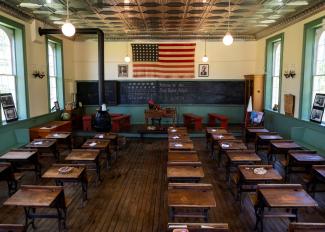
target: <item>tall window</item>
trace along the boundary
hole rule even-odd
[[[314,98],[316,93],[321,93],[325,94],[325,30],[324,28],[320,28],[316,30],[315,42],[314,63],[313,87],[312,92],[312,102]],[[322,120],[323,122],[325,121],[325,117],[324,115]]]
[[[278,42],[274,42],[273,47],[273,51],[272,78],[272,106],[279,105],[280,84],[280,72],[281,54],[281,41],[276,41]]]
[[[55,43],[49,42],[48,45],[48,55],[49,81],[49,85],[50,103],[50,108],[53,108],[54,106],[54,102],[57,101],[57,71],[56,52],[56,45]]]
[[[14,31],[6,27],[0,25],[0,81],[0,93],[11,93],[15,102],[16,107],[17,106],[16,101],[16,82],[15,73],[14,40]],[[3,116],[1,117],[4,121],[5,118],[2,110],[1,115]]]

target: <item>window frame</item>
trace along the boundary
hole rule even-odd
[[[28,83],[28,78],[26,54],[26,46],[25,29],[24,25],[12,20],[0,15],[0,25],[7,28],[13,31],[14,46],[12,43],[13,49],[13,53],[12,59],[14,59],[14,65],[13,69],[15,78],[16,98],[16,107],[19,120],[26,119],[30,117],[29,106]],[[0,114],[0,124],[7,124]]]
[[[312,100],[314,76],[315,72],[315,63],[316,41],[316,32],[322,25],[325,15],[304,25],[303,45],[302,58],[302,65],[301,69],[302,77],[301,76],[300,90],[299,115],[299,119],[309,121],[310,117],[310,114],[312,106]]]
[[[281,33],[269,38],[266,40],[265,57],[265,72],[266,76],[264,85],[265,93],[265,109],[280,113],[281,111],[282,100],[281,96],[282,92],[282,78],[283,62],[284,40],[284,33]],[[280,56],[279,85],[278,102],[278,111],[273,111],[272,101],[273,97],[273,73],[274,69],[273,65],[274,61],[274,45],[278,42],[280,42],[281,47]]]
[[[63,41],[55,37],[47,35],[46,38],[46,53],[48,84],[48,102],[49,112],[52,112],[50,96],[50,88],[49,57],[49,45],[54,43],[55,47],[55,61],[56,68],[55,66],[56,74],[56,87],[57,101],[58,101],[61,108],[64,108],[65,103],[64,78],[64,68],[63,63],[64,65],[63,56]]]

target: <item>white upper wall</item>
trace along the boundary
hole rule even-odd
[[[236,79],[243,78],[243,75],[247,74],[251,74],[255,72],[256,60],[256,42],[235,42],[231,47],[224,46],[222,42],[208,41],[207,44],[207,55],[209,59],[208,63],[210,68],[209,79]],[[75,80],[98,80],[97,41],[93,40],[87,40],[89,41],[75,42],[74,55]],[[105,42],[105,79],[117,79],[117,70],[118,64],[125,64],[124,59],[127,53],[127,46],[129,46],[129,56],[131,56],[131,42],[109,42]],[[204,41],[198,40],[189,42],[196,42],[195,63],[195,73],[197,79],[198,77],[198,64],[202,64],[202,58],[204,55]],[[129,64],[129,79],[132,79],[132,61]],[[153,41],[135,41],[138,43],[153,43]],[[166,41],[159,41],[162,42],[169,43]],[[207,79],[206,77],[200,78]]]
[[[284,33],[283,58],[283,66],[282,70],[283,72],[291,67],[294,67],[296,74],[295,78],[289,78],[287,79],[282,76],[281,103],[281,113],[284,113],[284,94],[291,94],[295,95],[295,117],[299,117],[299,107],[300,97],[301,77],[302,65],[303,43],[304,25],[309,22],[319,18],[325,15],[325,10],[324,12],[319,13],[297,23],[292,25],[265,38],[263,38],[257,41],[256,46],[257,55],[256,56],[256,73],[264,73],[265,67],[265,48],[267,39],[280,33]]]

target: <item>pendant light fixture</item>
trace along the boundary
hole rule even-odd
[[[124,59],[125,62],[128,63],[132,60],[131,59],[128,54],[129,48],[128,44],[129,46],[128,42],[126,46],[127,46],[127,53]]]
[[[69,16],[69,0],[67,0],[67,18],[65,23],[63,24],[61,29],[63,34],[68,37],[72,37],[75,34],[76,30],[74,26],[70,21]]]
[[[231,34],[229,29],[230,17],[230,0],[228,0],[228,27],[227,32],[223,38],[223,41],[224,45],[229,46],[233,43],[233,38]]]
[[[206,54],[206,39],[205,42],[205,50],[203,58],[202,56],[202,61],[206,63],[207,61],[208,63],[208,58]]]

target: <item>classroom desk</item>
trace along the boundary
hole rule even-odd
[[[110,146],[113,147],[116,153],[116,157],[119,155],[117,154],[119,149],[118,142],[118,134],[114,133],[98,133],[92,138],[95,139],[99,139],[110,140]]]
[[[106,158],[107,168],[109,168],[110,164],[111,157],[109,145],[110,145],[110,140],[98,139],[87,139],[85,143],[80,147],[83,149],[89,149],[93,150],[94,149],[99,150],[104,153],[106,154]]]
[[[307,186],[307,192],[311,186],[311,191],[312,195],[314,195],[316,191],[318,184],[324,184],[325,182],[325,165],[316,165],[312,166],[311,174],[312,176],[310,182]]]
[[[0,161],[10,162],[14,170],[23,171],[31,171],[35,172],[36,179],[41,177],[41,165],[38,160],[38,151],[33,149],[18,149],[16,150],[12,150],[6,153],[0,157]],[[25,166],[20,167],[19,164],[21,164],[30,163],[32,164],[34,168],[23,167]]]
[[[25,146],[25,147],[35,149],[37,149],[39,153],[40,154],[49,152],[53,154],[55,159],[58,161],[60,161],[60,153],[58,149],[57,148],[57,140],[55,139],[35,139],[30,143]]]
[[[185,228],[186,229],[190,232],[227,232],[229,231],[229,227],[227,223],[168,223],[168,227],[167,231],[170,232],[184,232]]]
[[[198,156],[196,151],[169,151],[168,154],[168,161],[171,162],[198,162],[199,160]]]
[[[227,134],[229,133],[226,129],[218,127],[207,127],[205,131],[206,133],[206,144],[207,148],[209,147],[209,143],[211,143],[211,134]]]
[[[217,142],[217,150],[218,152],[216,153],[217,157],[217,162],[219,167],[220,165],[223,152],[224,154],[226,151],[233,150],[247,150],[247,148],[243,141],[239,140],[221,140]]]
[[[258,151],[260,146],[265,145],[268,147],[269,147],[270,141],[275,140],[283,140],[283,137],[276,133],[270,132],[268,133],[258,133],[256,134],[255,145],[255,149],[257,153]]]
[[[65,161],[67,161],[78,164],[86,164],[87,166],[87,171],[91,171],[95,170],[96,172],[96,184],[97,186],[98,182],[102,180],[100,173],[101,169],[99,160],[100,150],[93,149],[73,149],[68,155],[65,159]],[[95,164],[95,168],[91,167]]]
[[[194,148],[193,142],[191,141],[180,141],[178,142],[169,142],[169,150],[193,150]]]
[[[167,179],[172,182],[199,182],[204,176],[204,174],[201,162],[168,162],[167,165]]]
[[[66,229],[67,210],[64,193],[63,187],[59,186],[38,186],[22,185],[20,189],[3,204],[6,206],[16,206],[24,208],[25,216],[25,226],[26,230],[31,224],[34,230],[35,228],[35,218],[58,218],[58,227],[59,231],[62,231],[62,227]],[[57,214],[40,213],[36,213],[36,208],[52,208],[56,209]]]
[[[248,143],[250,140],[251,139],[255,140],[257,132],[258,133],[264,133],[269,132],[269,130],[265,128],[261,127],[247,127],[245,130],[245,143]]]
[[[301,149],[302,147],[294,142],[295,141],[287,140],[276,140],[270,142],[269,150],[267,155],[268,159],[268,162],[272,161],[274,158],[276,154],[281,154],[285,155],[285,161],[287,161],[288,157],[287,158],[289,149],[290,150],[294,150]]]
[[[167,191],[168,198],[168,206],[170,209],[170,217],[173,221],[177,217],[185,217],[204,218],[205,222],[209,221],[208,220],[208,210],[211,208],[216,207],[216,203],[213,192],[213,188],[211,184],[191,183],[168,183],[168,193]],[[202,210],[199,212],[194,212],[184,214],[183,212],[177,212],[178,210],[185,209],[189,210],[194,208]]]
[[[46,139],[56,139],[59,144],[66,144],[69,150],[73,149],[72,148],[72,133],[70,132],[52,132],[45,136]]]
[[[10,163],[6,163],[2,162],[4,163],[0,163],[0,181],[6,181],[8,186],[8,195],[10,196],[17,191],[18,184],[16,180],[13,172],[12,167]]]
[[[211,157],[214,157],[214,153],[215,145],[219,142],[217,141],[230,140],[236,140],[236,139],[232,134],[228,133],[221,134],[219,133],[214,133],[212,134],[211,135],[210,141],[211,147]]]
[[[72,130],[72,128],[71,121],[53,121],[36,127],[30,128],[30,137],[31,141],[35,139],[44,138],[49,134],[55,132],[71,132]]]
[[[53,164],[42,176],[43,179],[50,179],[54,180],[57,186],[62,186],[66,182],[73,182],[80,183],[81,187],[82,195],[82,203],[83,203],[88,200],[87,199],[88,183],[86,172],[86,166],[81,164]],[[60,173],[58,169],[62,167],[73,167],[72,171],[70,173],[64,174]]]

